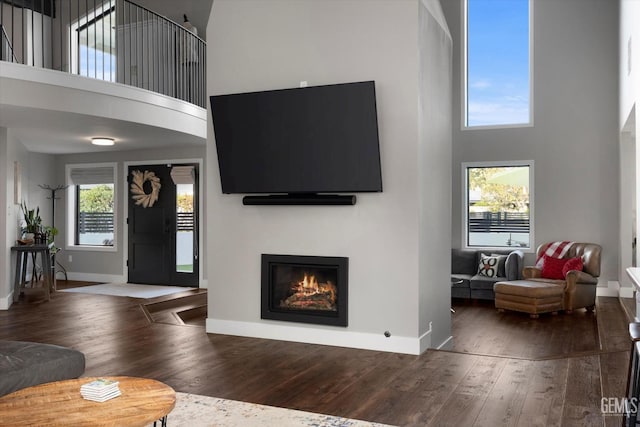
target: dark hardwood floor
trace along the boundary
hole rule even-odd
[[[590,313],[583,309],[577,310],[570,315],[562,314],[541,314],[538,319],[531,319],[528,314],[508,311],[500,313],[495,310],[493,301],[473,301],[455,300],[453,306],[456,312],[452,318],[455,341],[452,351],[473,354],[511,357],[536,360],[621,351],[629,351],[630,345],[627,326],[629,321],[617,298],[599,298],[597,302],[597,312]]]
[[[72,347],[86,354],[86,376],[129,375],[158,379],[180,391],[406,426],[483,426],[550,425],[583,426],[619,425],[621,418],[601,415],[600,397],[621,397],[625,386],[630,344],[626,335],[627,322],[617,298],[599,298],[595,316],[577,312],[572,315],[542,316],[536,321],[517,313],[498,313],[489,305],[477,304],[457,305],[453,319],[454,351],[430,350],[419,356],[209,334],[200,326],[150,322],[141,305],[145,300],[123,297],[57,292],[50,302],[38,300],[38,295],[32,295],[0,313],[0,339],[37,341]]]

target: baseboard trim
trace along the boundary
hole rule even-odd
[[[619,290],[619,296],[622,298],[634,298],[634,289],[633,287],[621,286]]]
[[[0,299],[0,310],[8,310],[11,306],[13,303],[13,291],[11,291],[7,297],[1,298]]]
[[[380,334],[362,333],[336,329],[317,329],[310,327],[282,325],[277,322],[265,321],[264,323],[246,322],[206,318],[206,332],[209,333],[287,341],[361,349],[416,355],[420,355],[424,346],[425,351],[430,343],[431,329],[421,336],[415,338]]]
[[[110,283],[125,283],[128,281],[124,276],[120,275],[99,274],[93,273],[71,272],[67,272],[67,276],[68,280],[81,281],[95,282]]]
[[[611,297],[632,298],[634,297],[633,293],[634,289],[632,286],[621,286],[618,281],[608,281],[607,286],[598,286],[596,289],[596,295],[604,297]]]
[[[607,297],[619,297],[619,292],[620,286],[617,281],[609,281],[606,286],[597,286],[596,291],[596,296]]]

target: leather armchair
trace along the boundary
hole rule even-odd
[[[530,266],[523,268],[523,276],[525,280],[542,281],[556,284],[564,287],[565,291],[564,295],[563,308],[566,312],[570,313],[577,308],[585,308],[591,312],[595,307],[596,293],[596,289],[600,272],[601,246],[593,243],[574,243],[563,258],[581,257],[583,262],[584,266],[582,271],[572,270],[567,273],[565,280],[558,280],[542,278],[540,269],[535,267]],[[537,249],[536,253],[538,258],[542,254],[545,244],[541,244]]]

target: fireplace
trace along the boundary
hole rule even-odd
[[[261,318],[266,319],[339,326],[347,326],[348,288],[348,258],[342,257],[327,257],[262,254],[261,305]]]

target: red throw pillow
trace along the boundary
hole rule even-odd
[[[566,278],[567,273],[572,270],[582,271],[584,266],[581,257],[574,257],[576,258],[571,258],[567,260],[562,269],[562,272],[563,278]]]
[[[563,275],[563,268],[565,264],[568,260],[564,259],[554,258],[544,254],[543,259],[543,263],[542,267],[541,276],[543,278],[559,280],[563,280],[565,278]]]

